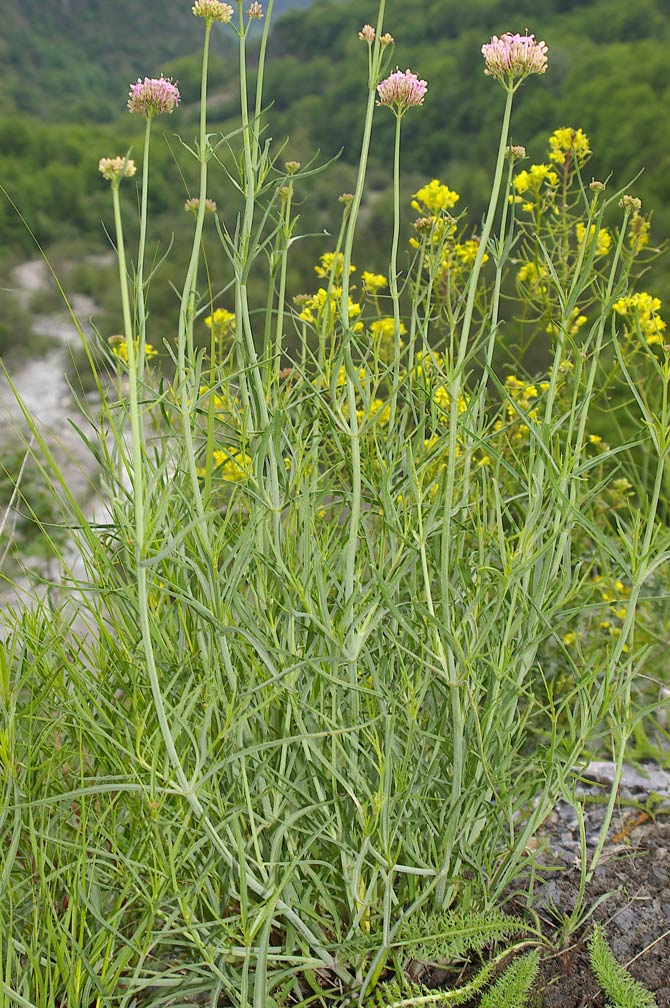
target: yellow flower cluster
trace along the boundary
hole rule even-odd
[[[649,239],[650,221],[637,211],[632,214],[629,226],[628,239],[633,256],[636,256],[641,250],[647,246]]]
[[[393,318],[389,317],[384,317],[373,322],[370,326],[370,330],[374,343],[375,351],[381,360],[386,361],[392,359],[395,353],[395,322]],[[400,326],[400,336],[406,335],[407,330],[405,326],[401,321]],[[401,340],[399,345],[403,346],[403,341]]]
[[[564,127],[556,130],[549,138],[549,160],[561,166],[574,159],[579,167],[583,166],[591,155],[589,140],[581,128]]]
[[[596,237],[596,226],[592,224],[589,229],[588,234],[588,242],[591,243],[595,239],[596,246],[595,251],[596,257],[601,257],[608,254],[611,249],[612,243],[612,238],[607,228],[598,229]],[[587,236],[587,232],[586,225],[580,221],[576,225],[575,229],[578,244],[581,246],[584,242]]]
[[[516,279],[518,284],[524,286],[527,290],[527,292],[535,296],[545,296],[548,290],[547,281],[549,274],[547,268],[541,264],[537,264],[529,261],[521,265],[517,273]]]
[[[439,385],[434,390],[432,394],[433,400],[438,407],[446,413],[450,410],[451,398],[445,385]],[[458,399],[457,411],[459,415],[463,414],[467,409],[468,403],[464,396],[461,394]]]
[[[127,365],[129,362],[127,341],[123,337],[117,336],[112,336],[108,341],[111,351],[116,358]],[[145,359],[150,359],[157,356],[158,352],[151,344],[145,343],[144,347]]]
[[[524,170],[519,172],[515,177],[514,184],[515,189],[520,196],[527,194],[535,198],[539,196],[541,188],[545,184],[551,188],[555,188],[558,183],[558,175],[551,169],[551,165],[547,164],[531,164],[528,171]]]
[[[330,252],[320,256],[320,265],[314,267],[315,272],[319,278],[328,279],[332,276],[335,283],[341,282],[343,274],[344,264],[344,254],[341,252]],[[349,274],[356,272],[356,266],[350,263]]]
[[[225,309],[219,308],[214,311],[212,315],[206,317],[204,321],[206,326],[213,332],[214,337],[218,340],[224,340],[232,336],[235,330],[236,318],[235,314]]]
[[[364,271],[361,278],[365,291],[372,294],[376,294],[381,290],[388,286],[388,281],[386,277],[380,274],[376,274],[366,271]]]
[[[437,179],[433,179],[430,183],[418,190],[413,196],[411,205],[413,209],[420,213],[436,215],[443,211],[451,210],[460,198],[459,194],[451,190]]]
[[[624,318],[626,333],[629,337],[638,331],[639,325],[639,332],[648,345],[663,345],[666,323],[658,315],[661,305],[660,299],[646,292],[638,292],[620,299],[613,306],[615,312]]]
[[[254,471],[251,457],[238,449],[216,449],[213,453],[213,458],[218,475],[225,481],[239,483],[249,479]]]
[[[340,302],[342,295],[342,287],[333,287],[330,292],[324,288],[319,288],[315,294],[308,296],[304,299],[302,310],[299,315],[300,319],[313,325],[322,322],[326,319],[331,324],[339,314]],[[360,303],[353,301],[349,296],[348,303],[348,312],[350,320],[358,318],[362,311]],[[359,332],[364,328],[363,323],[359,322],[352,327],[355,332]]]
[[[505,408],[506,420],[498,420],[494,428],[497,431],[505,430],[509,439],[513,442],[519,442],[525,440],[530,432],[526,423],[521,421],[522,413],[532,420],[536,420],[538,416],[536,402],[540,394],[546,391],[549,387],[549,382],[543,382],[538,384],[525,382],[514,375],[507,375],[505,382],[505,389],[508,394],[509,398]]]
[[[434,378],[439,376],[438,372],[444,368],[444,356],[440,353],[436,351],[417,351],[415,358],[415,363],[412,373],[415,379],[421,380],[429,386]]]
[[[446,245],[437,278],[438,283],[445,283],[449,281],[453,284],[464,278],[474,263],[479,247],[479,239],[473,238],[461,243]],[[482,263],[486,263],[490,257],[485,253],[482,259]]]
[[[356,412],[359,422],[368,421],[376,421],[383,425],[388,424],[390,417],[390,407],[388,403],[380,398],[375,398],[369,402],[367,409],[358,409]]]
[[[580,314],[578,306],[571,310],[571,312],[565,326],[566,331],[571,337],[575,337],[583,326],[588,321],[587,316]],[[559,326],[551,320],[546,327],[546,332],[554,335],[559,332]]]

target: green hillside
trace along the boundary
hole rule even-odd
[[[160,4],[137,3],[130,0],[50,0],[46,4],[40,0],[0,0],[0,18],[3,28],[0,38],[0,97],[3,114],[9,110],[51,121],[102,122],[115,117],[127,94],[128,82],[141,75],[157,76],[175,59],[194,53],[200,46],[203,25],[192,16],[190,0],[165,0]],[[291,7],[307,5],[311,0],[275,0],[274,9],[280,14]],[[220,53],[227,51],[224,36],[217,36],[213,47]]]

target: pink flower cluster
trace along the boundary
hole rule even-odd
[[[145,77],[143,81],[139,78],[136,83],[131,86],[129,94],[128,109],[131,113],[139,114],[149,118],[162,113],[171,113],[180,101],[180,94],[178,89],[171,79],[162,77],[155,79]]]
[[[536,42],[533,34],[523,36],[519,34],[506,33],[500,38],[494,35],[490,43],[482,45],[482,52],[485,62],[485,73],[492,76],[502,83],[506,83],[510,79],[518,77],[523,78],[530,74],[543,74],[547,67],[547,47],[544,41]]]
[[[378,104],[392,108],[398,115],[402,115],[410,107],[422,105],[428,88],[426,80],[421,80],[409,69],[404,73],[398,70],[380,83],[377,88],[379,96]]]

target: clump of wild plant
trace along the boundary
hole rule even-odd
[[[452,213],[459,196],[436,179],[413,196],[418,214],[407,270],[399,268],[401,123],[431,97],[427,84],[411,71],[392,71],[393,38],[384,30],[384,0],[375,26],[363,26],[370,77],[356,191],[343,199],[339,236],[316,265],[317,288],[290,303],[287,266],[297,234],[296,195],[313,169],[275,156],[263,138],[265,52],[272,9],[199,0],[192,9],[204,22],[200,126],[192,152],[198,173],[191,255],[178,297],[174,333],[152,332],[147,300],[153,271],[146,268],[152,121],[178,107],[178,87],[162,77],[137,80],[128,107],[147,119],[140,184],[140,247],[133,263],[126,250],[123,195],[132,183],[134,163],[124,154],[102,160],[100,168],[111,189],[124,329],[108,346],[121,377],[117,397],[104,396],[98,445],[109,515],[93,523],[69,497],[78,561],[65,572],[66,595],[14,614],[0,659],[2,809],[3,989],[22,1004],[148,1003],[203,995],[236,1005],[381,999],[387,1005],[430,1003],[408,977],[422,956],[454,970],[447,1004],[481,991],[484,1004],[524,1004],[538,968],[534,951],[505,964],[523,925],[500,916],[499,898],[535,856],[533,839],[559,796],[568,794],[590,747],[611,745],[620,768],[633,722],[637,608],[669,542],[657,518],[668,446],[668,364],[649,330],[630,280],[647,226],[637,205],[581,181],[587,140],[579,130],[559,129],[550,140],[550,164],[517,171],[522,151],[508,142],[514,94],[528,76],[547,70],[547,47],[532,36],[506,35],[484,46],[485,69],[504,89],[505,105],[489,208],[479,235]],[[651,492],[609,512],[601,502],[627,498],[618,445],[601,445],[588,430],[604,367],[615,357],[650,432]],[[376,106],[395,115],[394,232],[387,275],[358,269],[352,259]],[[207,129],[207,71],[212,30],[236,32],[241,66],[241,125],[233,136],[218,138]],[[546,374],[534,377],[498,369],[497,353],[509,303],[550,349]],[[613,589],[618,632],[579,637],[585,597]],[[218,171],[242,196],[241,212],[228,217],[210,187],[224,151],[235,143],[236,174]],[[628,339],[658,372],[661,408],[656,415],[633,377]],[[227,275],[209,278],[201,263],[204,226],[215,228],[229,263]],[[247,32],[264,15],[255,95],[247,87]],[[476,987],[457,989],[463,959],[482,955]],[[266,303],[252,305],[248,278],[266,270]],[[595,868],[615,805],[614,785],[596,854],[584,868],[584,882]],[[174,363],[169,379],[159,378],[151,359],[161,346]],[[38,449],[54,463],[38,429]]]

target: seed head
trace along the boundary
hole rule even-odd
[[[121,156],[117,157],[109,158],[102,157],[99,161],[98,168],[104,179],[108,180],[113,182],[123,177],[132,177],[136,172],[136,166],[134,161]]]
[[[338,197],[338,201],[343,204],[347,207],[353,203],[354,198],[354,194],[350,193],[343,193]]]
[[[382,48],[395,43],[394,37],[388,32],[380,37],[380,43]]]
[[[259,20],[263,18],[264,14],[262,4],[258,2],[252,2],[247,10],[247,16],[249,20]]]
[[[180,101],[180,94],[178,89],[171,79],[162,77],[155,79],[145,77],[143,81],[139,78],[136,83],[131,86],[129,94],[128,109],[131,113],[139,114],[149,118],[162,113],[171,113]]]
[[[505,154],[508,158],[522,159],[526,157],[526,150],[524,146],[516,145],[506,147]]]
[[[233,9],[230,5],[219,0],[195,0],[192,10],[194,15],[206,19],[210,24],[215,22],[228,23],[231,21],[233,14]]]
[[[597,193],[604,191],[606,187],[604,183],[600,181],[593,179],[589,185],[590,190]]]
[[[427,91],[427,82],[418,78],[415,74],[408,69],[404,73],[398,70],[383,81],[378,86],[379,100],[377,104],[391,108],[397,116],[402,116],[410,107],[422,105]]]
[[[301,162],[294,160],[289,160],[285,162],[285,169],[287,174],[292,175],[296,174],[301,166]]]
[[[501,37],[493,36],[490,43],[482,45],[482,52],[485,62],[485,74],[492,76],[504,85],[514,78],[524,78],[530,74],[542,74],[546,72],[547,64],[547,47],[544,41],[536,42],[534,35],[523,35],[506,33]]]
[[[627,194],[622,197],[619,202],[619,206],[624,209],[635,212],[639,212],[642,206],[642,203],[640,199]]]
[[[359,33],[359,39],[366,42],[370,45],[374,42],[376,35],[374,27],[369,24],[365,24],[362,29]]]

